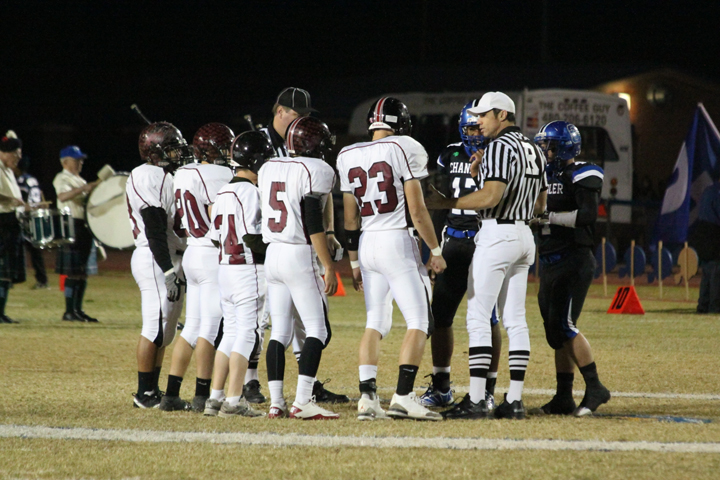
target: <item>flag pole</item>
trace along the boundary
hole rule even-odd
[[[606,261],[606,238],[602,236],[602,271],[603,281],[604,297],[607,297],[608,292],[607,289],[607,284]]]
[[[658,243],[658,267],[657,272],[658,270],[659,293],[659,298],[662,299],[663,297],[663,292],[662,269],[662,253],[663,243],[661,239]]]

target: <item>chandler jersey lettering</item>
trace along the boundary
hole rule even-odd
[[[213,245],[208,235],[211,227],[211,222],[208,215],[208,206],[213,204],[218,191],[233,178],[232,172],[228,167],[211,164],[190,164],[177,169],[174,181],[176,207],[181,219],[181,225],[188,235],[188,246],[201,246],[212,247]]]
[[[248,180],[244,179],[233,179],[230,183],[221,188],[216,197],[213,206],[211,228],[209,237],[220,244],[219,259],[219,265],[240,265],[262,263],[261,259],[255,259],[250,249],[242,240],[245,234],[261,234],[261,222],[260,193],[257,187]]]
[[[128,207],[130,226],[133,232],[136,247],[149,247],[144,222],[140,212],[144,209],[150,207],[162,208],[167,213],[167,224],[166,228],[169,251],[184,250],[183,241],[176,235],[174,228],[176,212],[173,189],[173,178],[160,167],[149,164],[143,164],[132,170],[126,185],[126,198]]]
[[[438,167],[437,174],[444,176],[441,184],[445,187],[443,193],[450,198],[458,198],[477,191],[477,185],[470,173],[471,162],[462,142],[449,145],[441,152],[437,162]],[[447,226],[464,231],[470,230],[477,231],[478,227],[477,215],[475,211],[471,210],[451,209],[448,213],[445,222]]]
[[[507,185],[500,202],[495,207],[478,211],[478,219],[528,220],[533,217],[535,202],[540,192],[547,188],[547,181],[544,174],[546,163],[545,157],[538,147],[528,140],[521,132],[520,127],[510,126],[501,131],[499,136],[489,143],[484,153],[481,169],[483,181],[500,181]]]
[[[258,185],[261,196],[262,222],[262,233],[264,243],[311,244],[304,220],[304,197],[308,195],[321,195],[323,208],[335,182],[335,170],[321,159],[306,157],[284,157],[267,161],[261,168],[258,175]]]
[[[408,228],[404,187],[403,182],[414,179],[422,179],[428,176],[427,168],[428,156],[423,146],[410,136],[391,136],[376,141],[356,143],[342,149],[338,156],[337,165],[341,181],[341,191],[353,194],[360,210],[363,231],[377,231]]]
[[[602,187],[604,175],[602,167],[590,163],[576,161],[550,176],[548,183],[547,212],[571,212],[579,209],[582,196],[577,196],[581,189],[588,190],[599,197]],[[539,252],[544,255],[582,246],[592,247],[594,242],[595,224],[589,226],[572,228],[559,225],[546,225],[541,229],[539,239]]]

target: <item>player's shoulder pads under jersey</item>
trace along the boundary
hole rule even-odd
[[[310,177],[310,193],[317,194],[326,194],[332,191],[335,181],[335,171],[331,166],[321,159],[309,157],[294,157],[293,160],[297,161],[301,161],[306,168]]]
[[[428,160],[428,155],[424,147],[418,141],[411,137],[406,135],[394,135],[381,140],[394,143],[398,145],[407,163],[413,178],[417,179],[421,179],[428,176],[427,168]]]
[[[133,192],[146,206],[162,208],[162,193],[164,188],[168,188],[172,189],[172,177],[164,171],[162,167],[148,164],[143,164],[132,170],[127,190]]]
[[[461,156],[466,159],[470,158],[466,155],[464,145],[460,142],[450,144],[443,149],[440,154],[437,161],[437,165],[442,168],[447,168],[452,157],[457,157]]]
[[[586,188],[596,190],[600,190],[602,187],[604,176],[604,172],[602,168],[592,163],[580,162],[576,162],[571,165],[572,167],[569,172],[573,184]]]

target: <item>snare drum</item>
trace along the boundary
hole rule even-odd
[[[74,220],[70,213],[69,209],[57,210],[44,208],[40,208],[25,214],[27,225],[26,231],[30,242],[37,248],[50,248],[75,242],[75,231]]]

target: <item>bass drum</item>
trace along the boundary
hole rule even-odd
[[[134,246],[134,239],[129,220],[125,188],[130,173],[120,172],[97,185],[89,195],[86,207],[86,220],[89,228],[96,239],[106,246],[119,249],[126,249]]]

